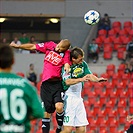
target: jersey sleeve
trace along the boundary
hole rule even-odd
[[[84,60],[83,64],[84,62],[84,72],[85,76],[87,74],[92,74],[92,73],[89,67],[88,66],[88,65]]]
[[[45,42],[47,43],[37,43],[36,46],[36,50],[41,52],[45,53],[48,45],[49,45],[49,42]]]
[[[30,97],[29,95],[30,99],[29,98],[30,102],[31,114],[31,117],[36,118],[43,118],[44,116],[44,111],[46,110],[43,109],[41,104],[41,100],[37,93],[36,88],[35,88],[29,84],[28,85],[29,87],[28,88],[30,91]]]
[[[70,73],[66,73],[66,70],[65,72],[64,67],[62,67],[62,80],[63,88],[65,91],[71,86],[66,85],[65,81],[69,78],[71,78],[71,74]]]

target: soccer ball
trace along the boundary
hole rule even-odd
[[[100,15],[99,12],[98,12],[94,10],[90,10],[86,13],[85,13],[84,17],[84,21],[88,24],[90,25],[94,25],[98,23],[100,19]]]

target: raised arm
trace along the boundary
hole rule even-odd
[[[80,82],[84,82],[89,80],[88,76],[83,76],[85,77],[74,79],[76,78],[69,78],[65,81],[66,85],[72,85]]]
[[[24,44],[20,45],[14,44],[16,43],[11,43],[10,46],[18,49],[31,50],[36,50],[36,48],[35,44],[29,43]]]

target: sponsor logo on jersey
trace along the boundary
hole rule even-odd
[[[37,45],[40,47],[44,47],[44,43],[38,43]]]
[[[54,65],[58,65],[61,61],[62,60],[62,56],[57,53],[53,51],[50,51],[46,57],[45,56],[45,60],[46,60]]]
[[[80,76],[83,72],[83,69],[79,67],[78,67],[74,69],[72,75],[72,77],[78,77],[79,74]]]

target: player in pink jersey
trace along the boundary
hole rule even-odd
[[[70,62],[69,59],[70,51],[68,50],[70,46],[70,44],[69,40],[66,39],[62,40],[57,44],[51,41],[50,42],[34,44],[29,43],[21,45],[19,45],[19,46],[13,43],[10,44],[10,46],[21,49],[30,50],[36,50],[44,53],[45,54],[43,72],[41,90],[41,94],[42,104],[46,111],[44,114],[45,118],[42,119],[42,129],[43,133],[49,133],[50,127],[50,118],[52,112],[53,114],[56,109],[56,118],[58,126],[57,130],[56,128],[56,133],[59,133],[63,124],[64,113],[63,106],[63,99],[62,99],[64,94],[63,89],[61,75],[61,71],[63,64],[65,67],[65,69],[68,73],[69,71],[70,65],[69,67]]]

